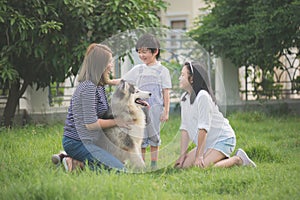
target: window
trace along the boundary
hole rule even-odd
[[[176,30],[178,30],[169,36],[170,40],[170,46],[174,48],[180,48],[181,44],[180,46],[180,40],[179,42],[180,38],[179,39],[178,35],[177,31],[182,32],[186,31],[186,20],[183,19],[179,20],[172,20],[170,21],[171,29]]]
[[[177,29],[186,30],[186,20],[172,20],[171,23],[171,28],[173,29]]]

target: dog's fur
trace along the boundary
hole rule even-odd
[[[145,125],[145,115],[141,107],[149,106],[143,99],[151,97],[151,93],[139,90],[134,86],[122,80],[117,87],[115,92],[113,93],[112,98],[111,105],[113,117],[116,119],[120,119],[124,121],[131,121],[134,123],[130,127],[130,129],[123,128],[118,126],[112,128],[104,129],[100,139],[98,145],[104,149],[109,152],[117,158],[124,163],[128,163],[126,162],[129,161],[129,165],[135,168],[144,168],[145,164],[142,158],[141,151],[141,143],[142,143]]]

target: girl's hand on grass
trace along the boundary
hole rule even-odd
[[[201,157],[196,157],[194,164],[194,166],[204,168],[205,167],[204,163],[204,159],[202,155]]]
[[[184,161],[185,161],[186,156],[184,155],[182,157],[181,155],[175,163],[174,166],[176,168],[182,168],[183,166]]]

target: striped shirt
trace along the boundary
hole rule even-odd
[[[68,111],[67,117],[65,122],[64,131],[64,136],[77,140],[93,141],[98,138],[100,132],[96,130],[92,131],[88,130],[85,125],[94,123],[100,118],[101,118],[108,109],[108,104],[105,90],[105,86],[98,86],[94,85],[91,81],[84,81],[79,84],[76,89],[72,97]]]

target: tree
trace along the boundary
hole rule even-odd
[[[279,57],[283,54],[283,50],[291,47],[295,47],[299,48],[300,40],[300,4],[299,0],[213,0],[207,0],[207,3],[214,6],[208,6],[211,11],[208,15],[198,20],[199,26],[190,32],[190,36],[204,46],[210,52],[218,56],[223,56],[231,60],[238,67],[245,65],[250,65],[259,66],[264,69],[271,69],[278,64]]]
[[[36,83],[37,89],[49,86],[51,82],[60,82],[71,75],[76,75],[82,61],[86,47],[93,42],[100,42],[116,33],[129,29],[134,29],[140,27],[152,27],[159,26],[159,19],[157,15],[158,11],[166,8],[166,3],[162,0],[154,1],[132,0],[87,0],[83,1],[79,0],[25,0],[21,1],[15,0],[0,0],[0,48],[0,74],[0,86],[5,86],[8,91],[8,97],[3,116],[5,127],[11,126],[15,111],[19,101],[28,86]]]

